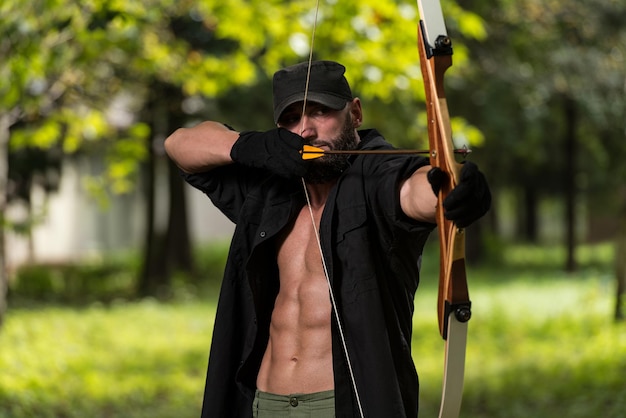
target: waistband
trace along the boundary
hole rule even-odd
[[[256,390],[255,397],[261,400],[275,401],[282,402],[293,402],[294,398],[295,400],[308,402],[315,401],[319,401],[326,400],[334,398],[334,390],[323,391],[305,394],[297,393],[286,395],[280,395]]]

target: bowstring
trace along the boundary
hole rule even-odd
[[[361,418],[364,418],[364,415],[360,398],[349,354],[347,347],[343,326],[338,311],[334,293],[330,279],[321,243],[319,232],[316,223],[305,180],[302,177],[302,182],[307,204],[312,222],[313,228],[321,258],[322,265],[327,284],[329,290],[329,294],[334,315],[337,325],[343,352],[345,356],[348,369],[359,412]]]
[[[310,79],[310,75],[313,57],[316,30],[317,26],[320,0],[316,0],[314,19],[312,31],[308,61],[307,71],[303,101],[301,121],[300,136],[304,131],[304,117],[306,109]]]
[[[302,177],[301,179],[312,224],[321,259],[323,270],[327,284],[328,289],[335,320],[337,324],[338,330],[343,352],[345,356],[353,390],[359,411],[359,417],[364,418],[363,410],[349,353],[347,347],[345,335],[341,319],[340,318],[334,293],[330,279],[318,229],[312,207],[305,179]],[[314,19],[309,54],[301,118],[300,135],[304,132],[304,124],[312,63],[316,30],[317,26],[320,0],[316,0]]]

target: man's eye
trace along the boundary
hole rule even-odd
[[[316,115],[321,116],[325,115],[331,112],[333,110],[328,107],[324,106],[320,106],[316,108],[313,113]]]
[[[298,122],[300,118],[299,115],[295,114],[287,114],[282,117],[281,116],[280,123],[285,125],[292,124]]]

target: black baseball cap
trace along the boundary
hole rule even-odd
[[[347,102],[353,99],[350,87],[344,75],[345,67],[337,62],[329,61],[315,61],[311,63],[309,85],[307,96],[307,100],[325,105],[332,109],[339,110],[343,108]],[[274,74],[273,83],[274,122],[277,122],[283,111],[290,105],[304,99],[309,62],[304,62],[279,70]]]

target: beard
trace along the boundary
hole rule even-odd
[[[350,166],[349,155],[329,154],[311,161],[309,168],[304,178],[309,184],[321,184],[336,180]],[[353,150],[357,148],[358,142],[356,134],[352,124],[351,114],[347,113],[340,133],[336,137],[329,139],[328,144],[331,150]]]

